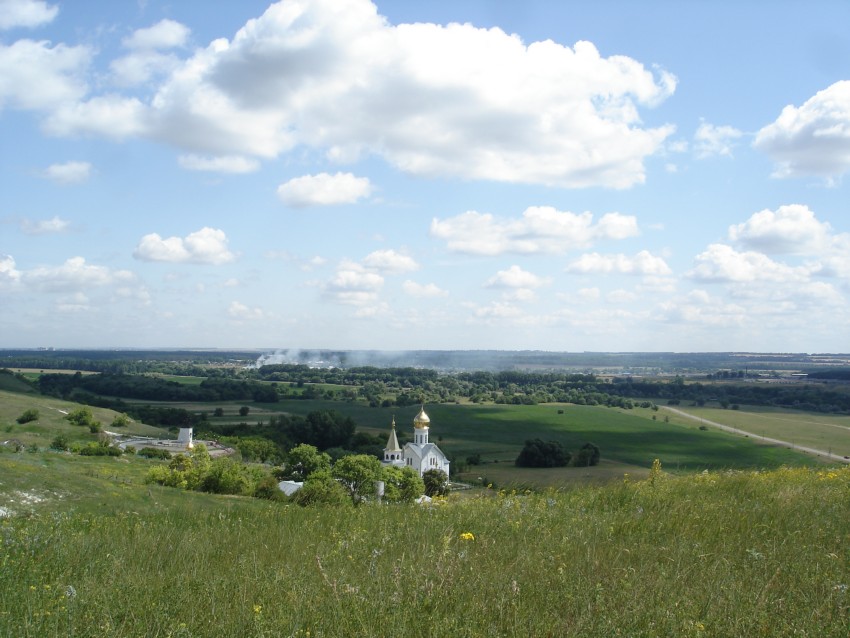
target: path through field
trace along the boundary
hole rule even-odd
[[[706,419],[702,417],[690,414],[682,410],[668,406],[658,406],[664,409],[670,411],[680,416],[697,421],[704,424],[712,426],[727,432],[743,435],[769,443],[785,446],[792,449],[824,457],[833,460],[845,463],[850,463],[850,458],[832,453],[828,451],[794,444],[794,443],[760,435]]]

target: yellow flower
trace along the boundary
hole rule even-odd
[[[262,610],[262,605],[256,604],[254,604],[253,607],[253,612],[256,614],[260,614]]]
[[[460,534],[459,538],[462,540],[467,541],[474,541],[475,539],[474,534],[470,532],[465,532]]]

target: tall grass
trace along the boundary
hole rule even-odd
[[[818,470],[799,468],[764,472],[729,472],[676,477],[653,471],[648,480],[546,493],[484,492],[480,497],[444,501],[428,506],[378,506],[307,509],[235,498],[217,498],[193,508],[193,495],[184,493],[184,505],[108,515],[70,513],[0,520],[0,636],[567,636],[847,636],[850,629],[850,518],[847,514],[850,469]]]

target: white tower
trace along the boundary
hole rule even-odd
[[[187,449],[193,449],[193,428],[180,428],[177,441],[178,445],[182,445]]]
[[[403,451],[400,447],[398,441],[395,428],[396,426],[394,416],[392,422],[391,432],[389,436],[387,444],[384,450],[384,462],[390,464],[403,465]]]

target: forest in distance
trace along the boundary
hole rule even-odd
[[[430,350],[396,351],[315,349],[253,349],[247,350],[209,349],[172,349],[154,350],[132,349],[68,349],[35,348],[31,349],[0,349],[0,368],[70,369],[99,372],[165,372],[179,368],[184,373],[191,373],[191,366],[259,367],[276,364],[300,364],[311,368],[396,367],[424,368],[442,371],[486,371],[493,372],[514,370],[574,372],[592,372],[600,374],[675,375],[700,375],[723,370],[757,374],[830,371],[850,367],[850,353],[840,353],[658,352],[571,352],[488,350]]]
[[[30,380],[42,394],[126,412],[155,425],[198,424],[204,417],[204,412],[142,405],[147,402],[209,403],[219,401],[239,401],[269,404],[291,399],[320,400],[388,408],[430,403],[455,403],[532,405],[554,403],[629,408],[652,403],[707,405],[736,409],[740,405],[769,406],[839,414],[850,413],[850,365],[842,364],[845,355],[751,355],[703,353],[676,356],[675,365],[646,374],[620,368],[593,365],[574,370],[542,367],[495,370],[451,370],[421,366],[316,366],[305,363],[272,363],[279,355],[231,351],[1,351],[0,368],[35,371]],[[660,353],[632,353],[633,361],[646,370],[659,363]],[[756,362],[775,364],[781,360],[786,369],[760,368]],[[599,354],[589,362],[600,364],[615,354]],[[525,353],[501,353],[505,361],[513,354],[521,361]],[[330,351],[306,353],[328,357]],[[445,354],[461,358],[462,352]]]

